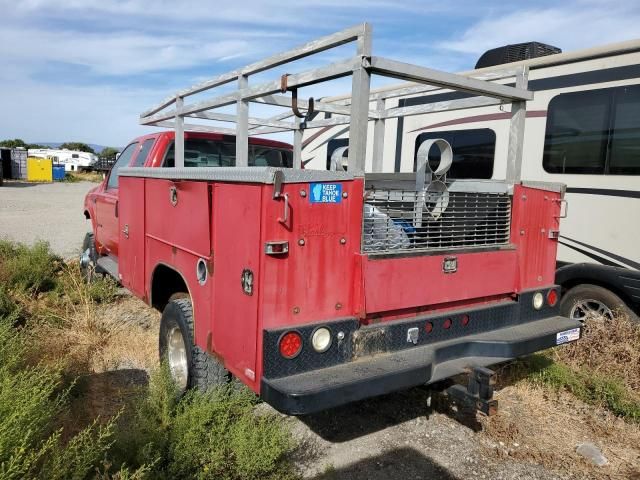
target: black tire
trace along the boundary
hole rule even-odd
[[[604,306],[614,315],[621,315],[626,317],[635,322],[640,322],[638,317],[626,304],[620,297],[611,291],[601,286],[589,284],[582,284],[571,288],[563,295],[560,304],[560,311],[563,316],[582,320],[580,305],[590,301],[597,302]]]
[[[194,329],[192,304],[189,298],[177,298],[169,301],[162,314],[160,325],[159,346],[161,361],[168,361],[168,344],[169,334],[174,328],[179,328],[185,345],[188,374],[186,388],[196,388],[203,391],[221,385],[229,383],[231,375],[218,360],[194,344],[193,333]],[[182,391],[187,390],[179,385]]]
[[[95,244],[94,235],[93,233],[87,233],[83,241],[81,253],[80,269],[83,279],[88,283],[90,283],[96,279],[96,275],[102,272],[97,265],[97,261],[99,257]],[[82,258],[86,252],[88,256],[88,262],[84,262]]]

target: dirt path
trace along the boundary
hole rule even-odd
[[[48,184],[39,184],[7,181],[0,189],[0,238],[6,238],[23,243],[30,244],[39,239],[48,241],[55,253],[66,258],[74,257],[79,253],[85,233],[90,230],[90,225],[83,217],[83,203],[86,192],[98,184],[89,182],[81,182],[75,183],[59,182]]]

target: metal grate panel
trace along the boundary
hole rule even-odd
[[[511,196],[507,193],[465,192],[443,190],[435,192],[426,190],[421,191],[399,190],[369,190],[365,197],[362,246],[364,252],[389,253],[441,250],[447,251],[483,247],[499,247],[509,244],[511,211]]]

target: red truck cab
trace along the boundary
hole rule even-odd
[[[118,246],[119,229],[118,222],[118,214],[119,170],[124,167],[174,167],[174,143],[175,133],[171,131],[164,131],[141,136],[130,142],[122,151],[112,169],[100,185],[90,190],[84,199],[84,217],[91,220],[96,253],[90,258],[92,245],[88,239],[84,246],[82,264],[86,264],[97,261],[97,255],[106,255],[117,258],[119,253]],[[185,167],[235,166],[235,137],[228,135],[211,133],[185,132]],[[249,166],[291,167],[292,161],[291,145],[285,143],[252,137],[249,141]]]

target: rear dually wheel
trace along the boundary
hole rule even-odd
[[[203,350],[194,343],[193,313],[191,301],[187,298],[173,298],[166,306],[161,317],[159,341],[160,354],[161,360],[167,362],[172,377],[181,393],[190,388],[196,388],[203,391],[213,387],[228,383],[231,377],[229,373],[218,360]]]

